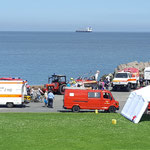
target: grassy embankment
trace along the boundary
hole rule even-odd
[[[109,114],[101,113],[97,114],[91,113],[80,113],[76,114],[70,113],[0,113],[0,150],[46,150],[50,149],[57,150],[95,150],[99,149],[104,150],[130,150],[128,149],[137,150],[150,150],[150,115],[144,116],[139,124],[135,124],[126,119],[119,114]],[[112,119],[117,119],[117,124],[115,125],[112,124]]]

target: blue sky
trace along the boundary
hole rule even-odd
[[[78,29],[84,28],[88,26],[92,26],[94,31],[123,31],[128,32],[132,31],[139,32],[150,32],[150,0],[0,0],[0,31],[74,31]]]

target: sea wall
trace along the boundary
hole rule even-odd
[[[140,74],[144,74],[144,71],[145,67],[150,67],[150,62],[141,62],[133,61],[135,62],[130,62],[126,64],[121,64],[117,66],[117,69],[116,67],[114,72],[118,72],[119,70],[123,70],[124,68],[128,68],[133,67],[139,69]]]
[[[31,88],[34,88],[34,90],[38,90],[38,88],[43,89],[44,87],[44,85],[31,85]]]

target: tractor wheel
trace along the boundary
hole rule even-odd
[[[80,111],[80,107],[76,105],[72,107],[72,111],[75,112],[79,112]]]
[[[65,84],[61,84],[63,85],[60,85],[59,90],[59,92],[62,96],[64,94],[66,85]]]
[[[109,107],[109,112],[111,113],[115,113],[116,111],[116,107],[112,106]]]

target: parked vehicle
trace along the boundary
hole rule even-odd
[[[101,110],[105,110],[111,112],[116,112],[116,110],[119,110],[119,102],[114,99],[110,91],[106,90],[95,90],[83,88],[74,87],[76,88],[65,88],[64,103],[64,109],[72,109],[73,112],[79,112],[81,108],[82,109],[89,109],[94,110],[96,109]]]
[[[97,81],[93,80],[84,80],[78,81],[77,79],[76,86],[79,87],[84,87],[90,89],[97,89],[98,88],[98,84]]]
[[[144,70],[144,82],[145,80],[147,85],[149,81],[150,83],[150,67],[146,67]]]
[[[27,90],[27,86],[29,86],[27,82],[27,80],[24,80],[20,78],[6,77],[2,77],[1,79],[0,77],[0,81],[20,81],[24,82],[25,85],[23,90],[24,94],[23,92],[24,96],[24,99],[25,103],[29,103],[31,101],[31,97],[32,96],[28,95]]]
[[[97,89],[98,87],[98,80],[97,82],[100,71],[98,69],[95,74],[89,77],[83,77],[85,78],[80,77],[76,79],[76,83],[78,83],[75,85],[84,87],[88,88]]]
[[[148,110],[150,110],[150,103],[149,101]]]
[[[120,71],[119,72],[115,74],[113,81],[112,79],[112,84],[113,90],[118,90],[122,88],[125,88],[128,92],[129,90],[130,92],[131,88],[136,89],[138,85],[139,81],[139,70],[136,68],[125,68],[124,70]]]
[[[150,80],[150,67],[146,67],[144,70],[144,79],[146,80]]]
[[[54,75],[56,74],[52,75],[52,76],[48,78],[48,84],[45,85],[45,89],[49,91],[49,90],[53,90],[51,91],[55,94],[59,94],[63,95],[65,90],[66,84],[66,76],[64,75]]]
[[[25,91],[23,90],[25,90],[24,86],[25,88],[25,83],[24,81],[14,80],[16,81],[12,80],[0,80],[0,105],[8,105],[6,106],[10,108],[13,107],[15,105],[22,105],[24,102],[24,95]]]

